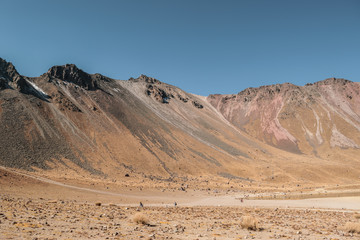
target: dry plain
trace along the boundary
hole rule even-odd
[[[0,186],[1,190],[0,205],[0,239],[330,239],[360,239],[360,234],[345,228],[348,222],[359,223],[360,199],[356,190],[358,185],[333,187],[325,186],[314,188],[297,186],[285,188],[279,187],[261,186],[250,183],[231,181],[212,181],[206,178],[200,179],[174,179],[172,183],[154,179],[146,180],[130,176],[119,182],[100,180],[91,182],[71,179],[48,179],[33,173],[1,168],[0,173]],[[244,216],[252,216],[258,220],[257,229],[249,230],[241,226]],[[139,213],[143,223],[134,221],[134,216]],[[139,206],[140,200],[145,207]]]

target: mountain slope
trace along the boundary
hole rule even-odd
[[[0,165],[37,171],[62,169],[72,173],[73,177],[80,175],[104,177],[116,179],[128,172],[143,177],[169,178],[208,175],[259,181],[293,182],[310,181],[351,181],[360,175],[358,155],[360,143],[359,132],[359,84],[344,80],[332,79],[303,87],[299,87],[289,84],[268,86],[257,89],[248,89],[236,95],[214,95],[203,97],[187,93],[178,88],[144,75],[124,81],[111,79],[99,74],[88,74],[72,64],[51,67],[49,71],[36,78],[21,77],[12,64],[0,59]]]
[[[252,88],[244,90],[236,95],[212,95],[208,97],[209,102],[215,107],[235,126],[253,136],[271,145],[293,152],[309,154],[323,154],[333,148],[353,148],[358,149],[360,145],[360,107],[359,109],[360,98],[359,94],[360,88],[360,84],[343,79],[338,79],[332,78],[312,84],[301,87],[290,84],[279,84],[270,86],[266,86],[255,89]]]

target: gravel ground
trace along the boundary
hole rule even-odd
[[[33,199],[24,197],[16,198],[6,195],[0,195],[0,233],[1,239],[330,239],[360,239],[360,234],[346,232],[343,228],[346,222],[359,222],[354,211],[346,211],[299,209],[261,208],[249,207],[184,207],[180,206],[162,207],[146,207],[142,208],[121,206],[114,204],[88,203],[65,200]],[[257,231],[241,228],[242,218],[249,215],[256,218],[259,222]],[[134,222],[134,214],[139,213],[142,220],[145,224]]]

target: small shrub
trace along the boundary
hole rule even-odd
[[[360,233],[360,223],[348,222],[347,222],[344,227],[343,229],[348,232],[351,233]]]
[[[251,216],[246,216],[242,217],[242,219],[241,224],[240,224],[242,228],[255,231],[258,229],[259,229],[258,226],[258,221],[255,217]]]
[[[355,213],[357,214],[354,214],[354,216],[356,219],[360,219],[360,214],[359,213]]]
[[[148,219],[143,213],[139,212],[137,213],[132,217],[132,221],[138,224],[147,225],[149,225],[149,221]]]

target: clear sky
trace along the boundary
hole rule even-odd
[[[279,83],[289,82],[300,85],[321,80],[330,77],[341,77],[360,82],[360,0],[248,0],[244,1],[238,0],[143,0],[115,1],[65,0],[58,1],[44,0],[0,0],[0,57],[12,62],[21,74],[28,76],[38,76],[47,71],[51,66],[74,63],[85,71],[91,73],[97,72],[110,77],[123,80],[145,74],[181,88],[186,91],[201,95],[216,93],[236,93],[246,88]]]

